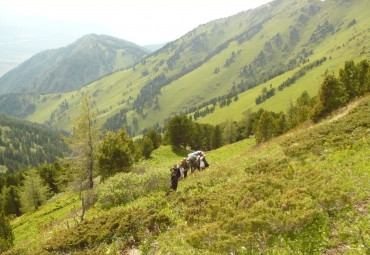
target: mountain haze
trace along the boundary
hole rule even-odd
[[[132,68],[117,72],[92,83],[85,87],[84,91],[71,91],[66,93],[41,95],[31,102],[35,108],[33,112],[25,114],[27,119],[67,130],[71,129],[71,119],[79,117],[79,102],[83,93],[89,93],[92,97],[92,109],[97,112],[97,122],[106,129],[116,130],[124,126],[132,137],[154,126],[160,130],[171,116],[183,113],[200,122],[218,124],[225,121],[225,116],[234,120],[242,119],[244,111],[262,108],[277,111],[285,111],[294,100],[305,90],[311,95],[316,95],[323,76],[338,70],[346,60],[360,60],[370,57],[369,2],[364,0],[358,1],[351,0],[325,1],[314,0],[302,1],[277,0],[258,8],[237,14],[228,18],[216,20],[197,27],[179,39],[167,44],[162,48],[143,59]],[[263,93],[268,92],[274,96],[257,103],[256,99]]]
[[[43,51],[35,55],[14,69],[3,75],[0,79],[0,94],[11,93],[42,93],[63,92],[78,89],[91,82],[105,75],[121,69],[128,68],[150,52],[149,50],[129,42],[120,39],[105,35],[100,35],[90,34],[84,36],[68,46],[57,49]]]

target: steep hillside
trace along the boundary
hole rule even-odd
[[[0,79],[0,94],[11,93],[37,93],[42,94],[56,92],[64,92],[78,89],[91,82],[107,74],[130,67],[150,52],[150,51],[132,43],[116,38],[104,35],[89,34],[79,39],[75,42],[65,47],[57,49],[44,51],[37,54],[14,69],[3,75]]]
[[[40,125],[17,119],[10,118],[0,114],[0,174],[7,173],[14,173],[18,170],[28,167],[34,167],[42,164],[55,162],[57,157],[62,157],[66,149],[66,147],[61,139],[60,134]]]
[[[89,85],[82,91],[72,91],[67,93],[42,95],[35,102],[35,112],[27,115],[27,119],[67,130],[71,128],[70,120],[78,116],[78,103],[83,93],[89,93],[93,100],[93,109],[98,113],[97,122],[105,128],[116,130],[124,125],[132,137],[154,126],[160,130],[171,116],[182,113],[187,114],[198,121],[215,124],[225,121],[225,116],[234,120],[239,120],[247,109],[265,108],[276,111],[284,111],[305,89],[312,95],[316,94],[323,76],[339,69],[346,60],[361,60],[370,56],[369,1],[361,0],[322,1],[318,0],[302,1],[277,0],[253,10],[247,11],[225,19],[220,19],[198,27],[179,39],[166,45],[162,48],[144,59],[132,68],[115,73]],[[256,100],[263,92],[269,92],[272,97],[256,104]],[[207,112],[207,116],[199,112]]]
[[[11,221],[15,236],[15,247],[4,254],[133,254],[193,254],[368,254],[370,240],[369,223],[369,189],[370,149],[370,99],[368,95],[337,111],[335,115],[316,125],[305,123],[302,127],[256,147],[254,139],[245,140],[206,153],[210,168],[190,175],[187,179],[181,180],[177,191],[166,195],[169,184],[169,166],[179,161],[187,151],[173,153],[169,147],[161,147],[153,153],[152,158],[138,165],[134,173],[117,175],[100,184],[96,194],[98,202],[86,215],[86,220],[80,224],[77,219],[80,212],[77,195],[66,195],[56,198],[40,208],[37,212],[24,215]],[[135,193],[144,188],[149,191],[136,198]],[[166,179],[168,187],[161,185]],[[152,180],[147,182],[139,180]]]

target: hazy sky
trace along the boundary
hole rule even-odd
[[[272,0],[189,0],[185,1],[169,0],[159,1],[155,0],[147,1],[142,0],[100,1],[74,1],[70,0],[58,1],[51,0],[47,1],[19,1],[15,0],[9,1],[0,0],[0,60],[2,64],[1,69],[4,69],[4,63],[9,64],[22,61],[42,50],[56,48],[68,45],[83,35],[91,33],[111,35],[141,45],[155,44],[172,41],[182,36],[199,25],[219,18],[223,18],[262,5]],[[4,74],[0,69],[0,75]]]

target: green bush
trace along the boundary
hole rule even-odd
[[[164,171],[160,169],[152,169],[142,174],[132,173],[120,173],[108,179],[102,184],[98,187],[98,201],[103,208],[109,208],[115,206],[124,204],[134,200],[135,199],[142,196],[145,196],[154,191],[166,191],[170,185],[170,177],[169,172]]]
[[[171,210],[162,210],[164,203],[158,201],[158,203],[150,203],[147,205],[138,205],[130,207],[121,208],[107,212],[97,218],[87,220],[68,229],[61,230],[55,233],[41,248],[49,254],[61,254],[74,252],[72,254],[95,254],[89,251],[96,251],[98,247],[104,244],[115,244],[119,243],[119,249],[123,250],[128,247],[139,244],[151,236],[156,236],[167,229],[174,224],[174,220]]]

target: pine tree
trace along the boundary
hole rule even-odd
[[[140,144],[141,150],[142,155],[146,158],[150,158],[150,156],[153,150],[154,150],[154,146],[152,141],[149,137],[145,136],[142,140]]]
[[[203,132],[202,147],[203,150],[211,150],[211,138],[214,128],[212,125],[207,124],[203,124],[201,125]]]
[[[161,134],[157,133],[158,132],[154,129],[152,129],[145,135],[149,138],[150,138],[154,147],[154,149],[155,149],[159,148],[162,139]]]
[[[256,140],[258,143],[266,141],[270,139],[275,136],[276,132],[276,129],[275,120],[273,116],[270,112],[266,111],[264,111],[261,116],[258,122],[258,125],[257,130],[255,136],[256,136]]]
[[[127,172],[134,162],[136,158],[136,148],[133,142],[129,137],[125,129],[121,128],[117,133],[110,131],[107,132],[98,148],[98,155],[97,157],[100,175],[105,179],[119,172]]]
[[[177,149],[181,147],[185,147],[190,144],[192,131],[193,127],[192,122],[184,115],[179,115],[174,117],[169,121],[167,131],[169,140],[171,145],[173,149]]]
[[[49,190],[47,186],[43,182],[40,176],[36,172],[35,170],[29,170],[25,176],[23,184],[21,188],[20,195],[22,210],[26,212],[28,211],[37,210],[47,199],[49,195]]]
[[[286,118],[284,113],[281,113],[275,123],[276,129],[276,135],[280,135],[284,133],[286,131],[287,127]]]
[[[346,60],[344,69],[340,69],[339,72],[339,81],[343,84],[348,95],[348,99],[351,99],[355,97],[359,94],[360,86],[359,82],[357,78],[357,72],[356,67],[353,61],[347,61]]]
[[[368,60],[364,60],[362,61],[356,65],[357,77],[359,85],[358,97],[363,95],[367,92],[370,92],[370,65]]]
[[[0,254],[1,254],[13,246],[14,236],[10,223],[9,219],[2,213],[0,213]]]
[[[222,131],[219,125],[216,125],[216,126],[213,131],[211,137],[211,149],[216,149],[221,147],[222,145]]]
[[[342,82],[341,82],[333,75],[328,75],[324,80],[319,90],[318,96],[319,98],[318,102],[313,111],[313,118],[315,121],[319,118],[336,109],[343,105],[347,100],[348,96],[346,92],[346,89]]]
[[[190,146],[192,150],[201,150],[203,149],[203,145],[204,133],[201,124],[195,122],[191,124],[193,124],[191,136],[189,143]]]

